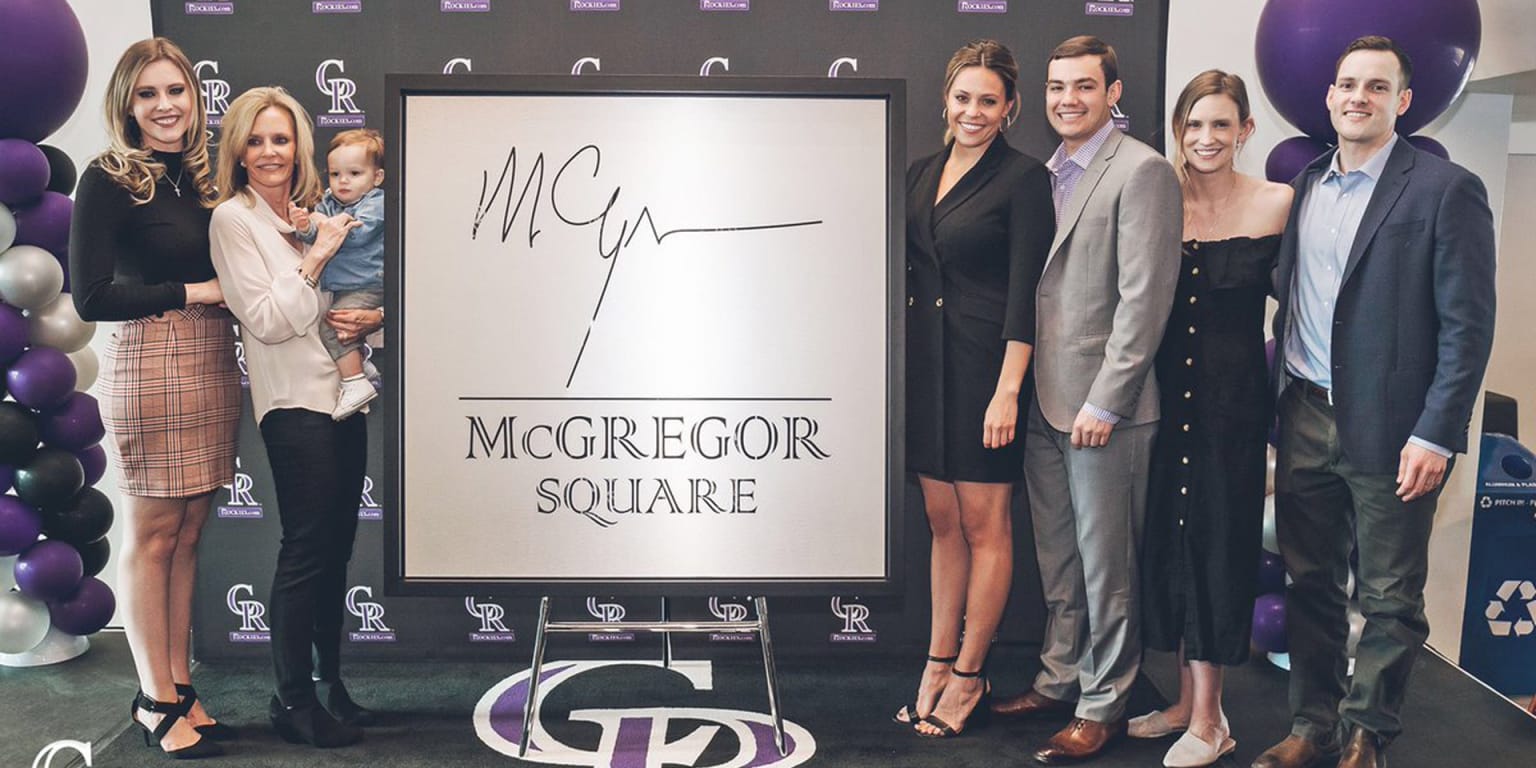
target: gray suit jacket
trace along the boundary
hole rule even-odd
[[[1182,204],[1178,181],[1168,161],[1146,145],[1114,130],[1086,169],[1063,213],[1037,291],[1037,326],[1034,359],[1037,392],[1043,416],[1057,431],[1068,432],[1085,401],[1121,416],[1125,427],[1158,421],[1158,391],[1152,371],[1177,284],[1181,260]]]

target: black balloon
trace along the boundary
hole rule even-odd
[[[106,495],[94,488],[86,487],[81,490],[62,506],[43,510],[43,532],[50,538],[62,540],[77,546],[100,539],[106,535],[114,520],[112,504]]]
[[[16,495],[24,502],[42,510],[60,506],[80,490],[84,481],[84,472],[80,461],[71,452],[53,448],[40,449],[29,463],[17,467],[15,483]]]
[[[85,577],[98,575],[105,567],[111,555],[110,540],[105,536],[88,543],[74,545],[82,559]]]
[[[31,461],[37,452],[40,436],[34,413],[29,409],[17,403],[8,401],[0,403],[0,463],[11,464],[19,467]]]
[[[50,145],[38,144],[37,146],[44,154],[47,159],[50,171],[50,178],[46,189],[68,196],[72,194],[77,180],[77,171],[71,158],[63,151]]]

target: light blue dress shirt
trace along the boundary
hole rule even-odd
[[[1294,377],[1307,380],[1331,392],[1331,337],[1335,306],[1351,249],[1373,193],[1399,137],[1394,133],[1386,144],[1357,169],[1343,173],[1336,150],[1327,170],[1311,183],[1298,218],[1298,255],[1291,295],[1290,328],[1286,336],[1284,355],[1286,371]],[[1447,449],[1416,437],[1410,437],[1410,441],[1446,457],[1453,455]]]

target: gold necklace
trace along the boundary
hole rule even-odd
[[[182,195],[182,191],[179,186],[180,181],[182,180],[185,169],[184,164],[179,167],[177,178],[173,181],[162,171],[162,178],[172,185],[173,191],[179,199]]]
[[[1195,242],[1211,242],[1209,228],[1199,226],[1199,219],[1194,215],[1193,205],[1186,205],[1185,216],[1185,226],[1193,232]],[[1226,193],[1219,202],[1211,207],[1212,213],[1211,220],[1215,221],[1220,219],[1221,212],[1225,211],[1240,181],[1234,173],[1234,178]]]

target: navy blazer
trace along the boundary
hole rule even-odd
[[[1341,445],[1346,456],[1359,470],[1395,474],[1406,441],[1411,435],[1457,452],[1466,451],[1468,425],[1490,354],[1495,320],[1495,253],[1492,217],[1483,182],[1465,169],[1398,140],[1371,197],[1347,259],[1334,312],[1332,335],[1333,400]],[[1272,330],[1279,341],[1275,391],[1284,387],[1284,350],[1298,249],[1298,223],[1305,196],[1335,157],[1332,151],[1312,162],[1292,183],[1296,194],[1274,277],[1279,307]]]

